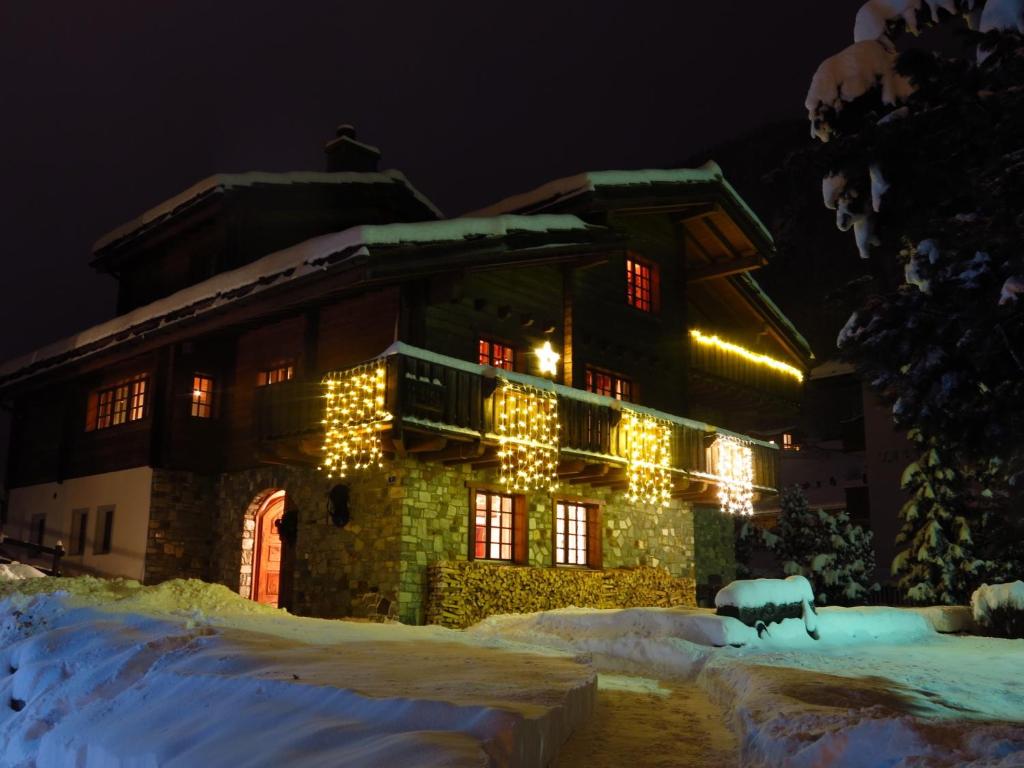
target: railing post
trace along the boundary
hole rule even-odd
[[[65,552],[61,541],[58,541],[54,547],[51,571],[52,576],[57,577],[61,576],[60,564]]]

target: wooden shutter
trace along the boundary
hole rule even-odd
[[[517,564],[528,564],[528,519],[526,497],[522,495],[515,495],[513,499],[513,561]]]
[[[98,392],[94,391],[89,394],[87,402],[85,426],[85,431],[94,431],[97,425],[98,411]]]
[[[587,567],[598,569],[603,568],[602,555],[602,533],[603,527],[601,519],[602,515],[602,507],[596,506],[587,506]]]

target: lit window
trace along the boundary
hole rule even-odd
[[[191,416],[198,418],[211,418],[213,414],[213,379],[209,377],[197,374],[193,378],[192,392],[191,397]]]
[[[511,561],[513,557],[513,531],[514,497],[510,495],[481,491],[474,493],[474,559],[502,560]]]
[[[515,355],[514,348],[508,345],[483,339],[479,339],[478,348],[479,352],[478,361],[480,365],[487,365],[508,370],[514,370]]]
[[[586,391],[614,398],[618,400],[629,402],[633,402],[633,393],[632,384],[630,380],[620,376],[587,367],[586,372]]]
[[[582,504],[561,501],[556,503],[555,536],[555,563],[562,565],[588,565],[588,526],[592,509]]]
[[[788,451],[799,451],[800,447],[794,440],[794,436],[790,433],[783,433],[782,438],[782,449]]]
[[[90,397],[87,411],[86,430],[103,429],[143,419],[146,412],[146,397],[148,378],[146,374],[140,374],[93,393]]]
[[[627,299],[628,305],[645,312],[653,312],[655,301],[655,285],[657,277],[656,267],[630,256],[626,259],[627,282]]]
[[[263,386],[277,384],[292,379],[294,374],[294,367],[292,363],[282,363],[272,368],[261,370],[257,375],[257,386]]]

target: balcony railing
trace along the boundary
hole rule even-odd
[[[751,448],[755,488],[765,492],[777,489],[777,446],[722,430],[706,424],[556,384],[547,380],[482,366],[396,343],[381,357],[387,367],[386,408],[393,415],[392,430],[423,432],[495,445],[499,442],[500,411],[505,400],[497,395],[501,378],[548,392],[558,399],[559,451],[562,458],[625,466],[629,462],[628,443],[623,416],[624,408],[667,422],[671,432],[671,465],[673,472],[700,482],[714,482],[714,471],[708,464],[708,447],[717,435],[732,435]],[[261,388],[257,395],[257,427],[260,440],[266,441],[308,436],[321,431],[324,412],[323,384],[291,381]]]

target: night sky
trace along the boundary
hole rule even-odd
[[[775,120],[800,116],[806,87],[818,62],[851,42],[853,17],[861,0],[801,0],[644,3],[640,2],[436,3],[243,2],[178,0],[172,4],[113,0],[98,3],[0,0],[0,175],[3,185],[0,226],[4,273],[0,288],[0,360],[21,353],[111,316],[115,284],[88,268],[91,243],[109,229],[214,172],[323,170],[322,144],[342,120],[356,124],[360,138],[383,148],[383,167],[399,168],[450,216],[557,177],[589,169],[661,167]]]

